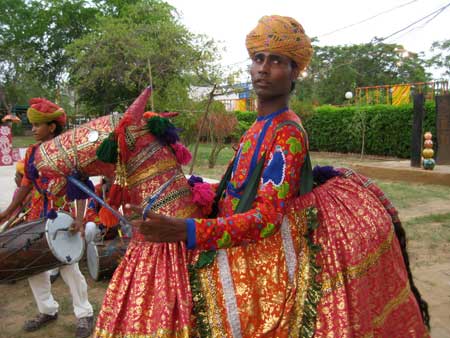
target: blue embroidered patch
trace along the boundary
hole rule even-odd
[[[284,180],[285,176],[285,172],[286,162],[285,156],[281,148],[277,147],[271,158],[268,163],[267,167],[264,170],[262,177],[262,183],[267,185],[270,181],[275,186],[280,186]]]

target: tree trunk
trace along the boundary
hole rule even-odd
[[[209,94],[209,98],[208,100],[206,109],[204,114],[202,120],[197,136],[196,144],[195,145],[191,163],[191,168],[190,166],[189,174],[192,175],[197,157],[198,149],[201,137],[201,134],[208,117],[209,111],[212,101],[214,97],[214,93],[217,87],[217,84],[214,84],[213,88]]]

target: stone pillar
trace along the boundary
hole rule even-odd
[[[450,165],[450,93],[442,96],[436,96],[436,145],[437,143],[436,163],[441,165],[445,164]]]
[[[411,152],[411,167],[421,167],[421,160],[422,138],[422,127],[424,116],[424,101],[425,103],[423,92],[418,94],[414,95],[413,100],[414,100],[413,109],[413,124],[412,129]]]

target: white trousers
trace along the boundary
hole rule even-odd
[[[70,265],[64,265],[59,268],[61,276],[68,287],[69,287],[72,298],[73,305],[75,316],[78,318],[88,317],[93,315],[93,310],[92,305],[88,302],[87,284],[85,279],[79,268],[78,263]],[[59,304],[56,302],[51,293],[50,271],[46,271],[28,278],[29,283],[40,313],[51,315],[58,313]]]

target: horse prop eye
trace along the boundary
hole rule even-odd
[[[89,132],[88,137],[88,141],[92,143],[97,141],[99,137],[99,135],[98,131],[94,130],[93,130]]]

